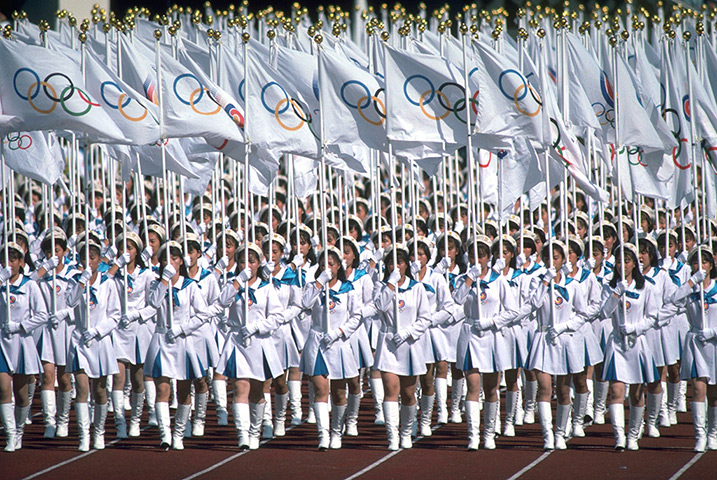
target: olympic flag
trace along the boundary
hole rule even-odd
[[[12,170],[40,182],[53,186],[62,175],[65,163],[62,154],[56,135],[51,132],[36,132],[20,132],[8,134],[2,137],[2,148],[6,166]]]

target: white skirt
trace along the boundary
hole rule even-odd
[[[15,374],[35,375],[40,374],[43,370],[41,360],[32,335],[26,335],[21,333],[11,334],[8,339],[4,333],[0,335],[0,372],[4,373]]]
[[[425,357],[423,350],[423,343],[420,338],[415,341],[410,340],[401,344],[397,349],[392,342],[388,341],[386,332],[380,330],[378,337],[374,360],[374,370],[391,373],[401,376],[407,376],[424,375],[427,371]]]
[[[463,323],[459,334],[457,345],[457,356],[456,367],[465,372],[473,369],[477,369],[482,373],[492,373],[501,372],[510,368],[510,354],[503,336],[501,332],[487,331],[481,332],[480,336],[474,333],[468,323]]]
[[[690,326],[685,313],[676,315],[668,325],[667,328],[671,330],[671,334],[670,338],[677,343],[671,347],[676,347],[679,357],[677,358],[681,358],[686,339],[687,334],[690,330]]]
[[[272,336],[252,336],[248,346],[244,346],[241,331],[230,331],[227,337],[215,371],[229,378],[240,379],[251,379],[262,381],[278,377],[284,373]]]
[[[447,326],[441,325],[435,327],[431,327],[428,331],[430,335],[430,339],[432,350],[427,352],[433,357],[434,361],[445,361],[451,363],[455,363],[457,359],[457,350],[458,340],[461,333],[461,326],[463,322],[458,322]]]
[[[377,349],[378,341],[382,326],[381,319],[377,316],[372,316],[374,317],[364,318],[363,324],[368,336],[370,344],[370,348],[374,351]]]
[[[645,334],[649,347],[653,355],[656,365],[660,367],[672,365],[678,362],[681,356],[680,342],[678,338],[678,333],[676,329],[670,329],[668,325],[657,329],[651,328]]]
[[[583,357],[581,350],[582,345],[580,341],[575,341],[573,334],[567,332],[559,335],[555,344],[550,341],[546,331],[538,329],[535,334],[528,357],[527,368],[531,370],[536,370],[553,375],[565,375],[583,372],[585,368]]]
[[[98,378],[119,373],[116,357],[110,334],[99,340],[93,340],[88,348],[82,340],[82,334],[79,329],[74,329],[71,336],[70,345],[68,352],[66,370],[70,373],[76,373],[82,371],[90,378]]]
[[[601,348],[604,353],[607,347],[608,340],[613,330],[612,321],[609,317],[608,319],[603,319],[595,320],[591,322],[591,326]]]
[[[637,337],[632,345],[629,341],[623,349],[623,341],[612,334],[608,339],[603,368],[603,380],[622,382],[626,384],[636,384],[651,383],[660,380],[660,375],[646,339],[644,335]]]
[[[313,376],[321,375],[326,376],[330,380],[337,380],[358,377],[360,368],[356,356],[352,347],[350,339],[340,339],[335,342],[327,349],[321,345],[322,334],[315,329],[311,329],[306,343],[302,352],[301,358],[300,371],[306,375]]]
[[[292,336],[291,326],[288,322],[287,324],[283,324],[276,330],[272,334],[276,349],[278,353],[281,364],[284,371],[294,367],[299,367],[300,361],[300,356],[297,344]]]
[[[209,322],[204,324],[199,328],[191,333],[190,337],[194,344],[195,351],[199,358],[202,364],[205,368],[214,367],[217,365],[219,358],[219,353],[217,345],[214,339],[214,325]]]
[[[40,333],[40,337],[36,344],[42,362],[47,362],[59,366],[65,366],[67,363],[67,354],[69,347],[69,339],[75,326],[69,325],[63,320],[59,322],[57,329],[53,329],[48,325],[37,329]]]
[[[291,333],[297,349],[300,353],[302,351],[307,340],[309,332],[311,328],[311,316],[301,313],[291,320]]]
[[[590,324],[584,324],[573,334],[573,340],[579,343],[578,350],[583,359],[583,363],[584,367],[593,366],[603,362],[604,353],[596,336],[593,329]]]
[[[155,332],[152,337],[144,366],[144,374],[156,378],[165,377],[177,380],[192,380],[203,377],[206,372],[206,366],[202,364],[194,348],[194,342],[186,336],[178,336],[173,343],[169,343],[166,338],[166,334]]]
[[[510,327],[504,328],[501,332],[504,338],[504,342],[508,353],[508,365],[505,370],[524,368],[527,362],[528,354],[528,342],[526,333],[521,326],[514,325]]]
[[[690,331],[686,334],[685,342],[680,369],[680,378],[683,380],[689,380],[695,378],[706,378],[709,385],[717,385],[717,341],[714,339],[703,343],[696,338],[696,334]]]
[[[349,340],[357,362],[360,368],[372,368],[374,361],[373,352],[372,352],[370,340],[364,324],[360,324],[356,331],[351,336]]]

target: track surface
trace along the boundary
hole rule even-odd
[[[618,453],[613,450],[612,428],[608,425],[588,427],[585,438],[569,440],[567,451],[543,452],[539,424],[516,427],[517,436],[513,438],[499,437],[495,451],[466,452],[466,423],[440,425],[430,437],[419,439],[411,450],[387,452],[384,428],[373,424],[372,401],[369,393],[362,401],[358,437],[345,437],[342,450],[318,453],[315,425],[303,424],[288,431],[286,436],[263,443],[259,450],[242,453],[237,449],[233,425],[219,428],[210,402],[205,437],[185,439],[185,451],[160,452],[157,428],[146,427],[139,438],[116,441],[112,414],[108,415],[106,438],[107,448],[102,451],[78,452],[74,414],[71,419],[70,438],[44,440],[38,397],[33,407],[34,423],[26,427],[22,450],[11,454],[0,452],[0,479],[39,478],[81,478],[126,479],[132,475],[142,478],[183,479],[224,479],[245,476],[254,479],[273,478],[338,480],[361,479],[457,479],[482,478],[498,479],[593,478],[628,479],[709,479],[717,477],[717,450],[698,455],[692,452],[694,441],[690,414],[679,414],[680,424],[661,430],[662,438],[642,438],[639,451]]]

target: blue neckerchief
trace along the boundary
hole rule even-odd
[[[333,290],[329,288],[329,296],[335,304],[341,304],[340,300],[338,296],[339,295],[352,291],[354,288],[352,283],[348,281],[344,281],[338,291]],[[325,295],[321,295],[321,305],[324,305],[325,301]]]
[[[23,275],[19,285],[10,285],[10,286],[9,290],[11,294],[20,295],[24,295],[25,293],[21,291],[20,292],[20,288],[26,284],[30,279],[30,278]]]
[[[480,286],[481,290],[485,290],[489,289],[489,284],[494,282],[494,281],[500,277],[500,273],[496,272],[495,271],[491,269],[490,274],[487,281],[482,279],[478,282],[474,282],[474,287],[477,283]]]
[[[675,269],[669,269],[667,270],[669,275],[673,282],[677,287],[681,286],[681,281],[677,274],[678,274],[684,266],[685,265],[678,261]]]
[[[704,292],[704,299],[706,304],[717,304],[717,282],[715,282],[710,290]],[[694,293],[690,294],[690,299],[695,302],[700,302],[700,295],[699,291]]]
[[[282,285],[295,286],[299,286],[299,278],[298,274],[294,270],[290,268],[286,268],[282,277],[283,278],[272,277],[272,282],[277,289]]]
[[[200,275],[199,280],[200,281],[204,280],[206,277],[212,274],[212,271],[207,269],[202,268]]]
[[[172,287],[172,296],[174,308],[181,305],[179,300],[178,293],[181,289],[182,290],[194,282],[194,280],[189,278],[184,277],[181,287]]]
[[[638,292],[629,291],[625,291],[625,296],[632,299],[639,299],[640,295]]]
[[[151,266],[151,269],[153,273],[159,274],[159,269],[160,269],[158,265],[156,266]]]
[[[642,277],[648,282],[652,284],[652,285],[656,285],[656,283],[654,279],[650,277],[646,276]]]
[[[111,267],[111,265],[105,262],[101,262],[98,267],[97,271],[101,273],[106,273]]]
[[[567,289],[563,286],[554,283],[554,287],[557,292],[567,301],[569,301],[569,293]]]
[[[398,288],[399,293],[403,293],[412,289],[413,287],[419,283],[419,282],[409,278],[409,284],[407,288]]]
[[[523,272],[528,275],[530,275],[534,273],[536,271],[541,268],[539,264],[537,262],[533,262],[533,265],[529,270],[525,270],[524,268]]]
[[[659,266],[654,266],[651,273],[651,277],[653,277],[653,278],[657,276],[660,270],[661,270]]]
[[[508,282],[511,287],[518,287],[518,283],[514,280],[517,278],[524,273],[518,269],[514,269],[510,279],[509,278]]]
[[[612,271],[614,268],[614,264],[605,260],[604,263],[606,267]]]
[[[354,272],[354,282],[357,281],[368,273],[364,270],[359,269],[355,269]]]
[[[456,286],[456,282],[458,277],[459,276],[452,273],[449,273],[448,278],[449,285],[451,290],[454,290]]]
[[[436,293],[435,289],[429,284],[427,283],[423,283],[423,285],[426,291],[434,294]]]
[[[97,305],[98,304],[98,300],[96,296],[97,289],[94,286],[90,285],[89,291],[90,303],[93,304]],[[107,275],[101,275],[100,278],[100,285],[105,282],[108,278]]]
[[[249,299],[252,303],[256,303],[257,301],[255,294],[255,289],[254,289],[250,287],[248,295],[249,295]],[[243,295],[245,291],[244,287],[240,287],[235,297],[237,301],[243,298]],[[262,280],[258,288],[261,288],[269,284],[267,281]]]
[[[580,276],[579,283],[582,283],[588,279],[591,272],[587,269],[583,269]]]

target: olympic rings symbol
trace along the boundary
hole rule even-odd
[[[591,105],[593,108],[601,126],[608,125],[614,128],[615,125],[614,108],[607,108],[602,102],[596,102]]]
[[[173,90],[175,95],[180,102],[191,107],[194,112],[201,115],[209,116],[217,114],[223,108],[211,96],[208,89],[203,86],[194,74],[181,74],[175,78],[173,85]],[[188,99],[183,98],[178,90],[178,86],[183,79],[191,79],[197,84],[197,88],[191,90]],[[205,91],[207,93],[207,97],[217,106],[214,110],[202,111],[197,108],[197,104],[203,99]],[[186,81],[181,84],[186,86]]]
[[[32,146],[33,142],[32,138],[29,135],[16,133],[13,137],[9,133],[4,140],[3,138],[2,144],[7,146],[11,151],[22,150],[26,150]]]
[[[514,69],[508,69],[500,73],[498,80],[498,85],[502,93],[508,100],[512,100],[518,112],[529,117],[534,117],[538,115],[542,106],[542,101],[539,95],[526,78],[518,71]],[[526,105],[527,102],[532,103],[532,107]],[[529,92],[531,98],[526,101]]]
[[[23,67],[16,71],[13,78],[13,88],[18,97],[28,102],[33,109],[41,114],[49,114],[53,112],[59,103],[64,111],[71,116],[83,116],[90,112],[93,106],[100,107],[100,103],[95,103],[86,92],[75,86],[71,78],[66,74],[59,72],[54,72],[46,76],[44,80],[40,80],[39,75],[32,69]],[[42,108],[37,102],[37,98],[40,93],[41,87],[45,97],[53,102],[48,108]],[[70,109],[69,103],[78,103],[69,101],[74,98],[78,98],[87,106],[77,111]],[[33,80],[26,89],[23,85],[23,80],[27,81],[28,74]],[[59,97],[57,91],[60,91]],[[74,96],[77,91],[77,97]]]
[[[114,82],[106,81],[100,85],[100,93],[105,104],[111,108],[118,110],[123,117],[130,121],[135,122],[142,121],[147,117],[148,111],[144,106],[140,105],[144,112],[136,116],[131,116],[125,112],[125,108],[132,102],[132,98],[128,97],[124,92],[119,85]],[[115,94],[117,97],[117,101],[110,101],[105,90],[108,87],[112,87],[116,90]]]
[[[486,163],[485,164],[481,163],[480,158],[480,156],[479,155],[478,162],[478,166],[481,168],[487,168],[489,167],[492,160],[492,156],[493,156],[492,152],[488,152],[488,159]]]
[[[619,154],[627,154],[628,161],[629,165],[646,167],[649,165],[643,162],[643,149],[639,147],[632,147],[628,148],[624,146],[619,149]],[[614,161],[616,155],[615,150],[613,145],[611,143],[610,148],[610,162]],[[636,157],[637,161],[630,159]]]
[[[668,108],[663,110],[662,117],[671,129],[671,131],[678,145],[673,147],[672,156],[673,162],[678,169],[683,170],[688,170],[691,166],[691,162],[683,166],[678,160],[682,154],[682,143],[688,143],[687,139],[681,136],[682,130],[682,126],[679,114],[676,109]],[[683,99],[683,108],[689,120],[689,100],[686,95]],[[668,121],[668,114],[672,115],[672,122]]]
[[[290,97],[284,87],[275,81],[271,81],[263,86],[260,97],[262,104],[266,111],[273,115],[279,126],[288,131],[298,131],[305,123],[308,127],[315,138],[319,138],[313,130],[311,125],[313,120],[311,113],[297,99]],[[283,120],[281,116],[286,113],[291,114],[299,121],[293,125],[289,124],[287,120]],[[276,101],[273,109],[269,104],[270,99]],[[291,107],[291,112],[288,111]]]
[[[363,120],[372,125],[379,126],[385,122],[386,116],[386,110],[384,102],[378,97],[385,89],[380,87],[372,95],[367,86],[362,82],[355,80],[351,80],[344,83],[341,87],[340,92],[340,96],[342,100],[348,107],[356,110]],[[371,119],[366,116],[365,111],[372,103],[378,119]],[[356,95],[357,88],[353,88],[354,85],[358,87],[358,91],[359,98],[352,104],[347,98],[347,93],[354,92]]]
[[[688,170],[691,166],[691,162],[686,165],[682,165],[677,159],[681,156],[682,150],[682,143],[688,143],[687,138],[678,138],[678,146],[674,147],[672,153],[673,162],[678,169],[683,170]]]
[[[405,81],[403,88],[404,94],[407,100],[413,105],[419,107],[423,114],[428,118],[432,120],[443,120],[453,113],[457,119],[466,124],[466,120],[459,115],[459,112],[466,110],[465,89],[462,85],[454,82],[446,82],[442,84],[436,89],[432,81],[424,75],[418,74],[409,76]],[[445,111],[439,115],[435,115],[424,108],[432,102],[436,97],[439,104]],[[477,114],[478,99],[477,101],[478,91],[476,91],[469,100],[473,112]],[[415,92],[422,92],[417,99],[412,97],[409,87]],[[428,88],[426,89],[421,88],[424,82]],[[449,91],[452,88],[456,90],[453,92]],[[452,97],[456,100],[451,102]],[[416,81],[420,81],[417,85]]]

